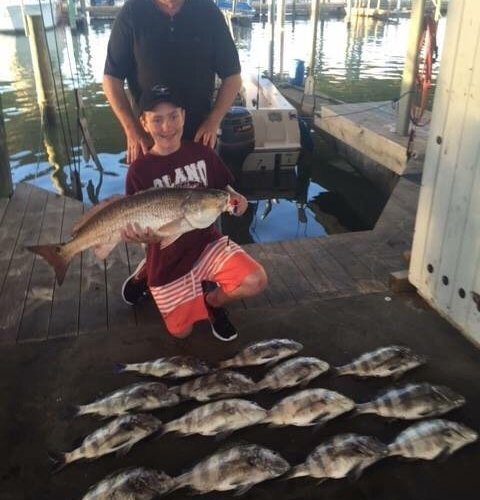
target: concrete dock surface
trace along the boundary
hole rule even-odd
[[[202,326],[184,341],[171,339],[161,325],[144,330],[126,329],[117,333],[100,333],[43,342],[4,345],[0,351],[0,447],[2,451],[0,499],[5,500],[51,500],[80,499],[90,486],[109,474],[129,466],[143,466],[162,470],[174,477],[225,445],[238,442],[258,443],[276,450],[293,465],[300,464],[314,448],[328,437],[345,432],[372,434],[387,443],[413,422],[387,420],[374,415],[342,416],[319,428],[272,428],[260,425],[238,431],[223,440],[199,436],[183,437],[173,434],[136,444],[125,456],[110,455],[91,462],[76,462],[52,476],[47,451],[70,451],[76,442],[106,422],[91,416],[69,419],[64,416],[68,404],[87,403],[108,392],[143,379],[133,374],[114,374],[114,363],[139,361],[178,354],[192,354],[212,361],[229,357],[249,342],[276,337],[289,337],[305,344],[302,354],[316,356],[334,365],[340,365],[369,350],[392,344],[403,344],[428,357],[428,363],[406,374],[397,382],[388,379],[362,380],[325,374],[310,383],[308,387],[324,387],[343,393],[358,402],[366,401],[383,389],[399,383],[422,381],[447,385],[467,398],[467,405],[444,416],[480,431],[480,353],[463,336],[425,304],[416,294],[398,294],[375,293],[354,297],[338,298],[289,307],[232,311],[232,318],[240,332],[239,339],[231,343],[219,342]],[[474,500],[480,489],[480,443],[476,442],[462,449],[443,462],[433,461],[406,462],[396,458],[388,458],[368,468],[358,480],[330,480],[320,485],[313,479],[274,480],[259,484],[245,494],[243,499],[414,500]],[[293,388],[275,393],[265,391],[259,394],[246,397],[268,408],[283,397],[294,392]],[[166,422],[197,405],[183,402],[179,407],[151,412]],[[199,498],[217,499],[233,498],[233,492],[205,494]],[[189,492],[184,489],[168,495],[172,500],[190,498]],[[242,370],[258,380],[267,368],[258,368]]]

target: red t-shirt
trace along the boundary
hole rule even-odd
[[[228,185],[233,183],[233,176],[218,156],[212,149],[197,143],[189,142],[183,142],[181,148],[176,152],[166,156],[150,154],[138,159],[129,167],[126,179],[126,191],[127,195],[153,187],[172,187],[176,186],[205,187],[219,189],[223,189]],[[184,234],[170,245],[163,249],[157,244],[148,244],[147,249],[148,286],[159,286],[171,282],[189,272],[207,244],[219,238],[221,234],[214,224],[207,228],[193,230]]]

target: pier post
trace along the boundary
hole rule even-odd
[[[315,84],[314,73],[316,57],[317,33],[318,24],[319,16],[319,0],[311,0],[311,18],[312,34],[311,49],[310,58],[307,77],[305,81],[304,90],[304,94],[310,96],[314,95],[314,90]]]
[[[3,111],[1,99],[1,93],[0,96],[0,198],[5,198],[11,196],[13,192],[13,188],[9,158],[7,150],[6,133],[3,116]]]
[[[269,18],[271,29],[271,34],[269,50],[269,75],[270,79],[273,79],[274,73],[274,54],[275,32],[275,0],[270,0],[270,9]]]
[[[86,17],[86,0],[80,0],[80,10],[84,17],[85,15]]]
[[[398,104],[396,126],[396,133],[403,136],[408,134],[410,119],[410,111],[412,99],[412,93],[415,88],[415,76],[417,71],[418,59],[418,46],[423,26],[423,21],[425,9],[425,0],[412,0],[412,9],[410,21],[409,39],[403,74],[400,94],[401,98]]]
[[[76,11],[75,0],[68,0],[67,3],[67,11],[68,21],[71,31],[76,30]]]
[[[351,22],[352,1],[353,0],[347,0],[346,15],[346,20],[347,26],[350,26]]]
[[[44,123],[51,124],[55,123],[55,88],[53,76],[51,70],[48,47],[46,43],[46,36],[41,15],[27,15],[26,20],[33,68],[37,94],[37,100],[39,107],[41,116]]]
[[[285,12],[286,4],[285,0],[278,0],[277,13],[277,20],[279,35],[279,71],[280,79],[284,78],[283,77],[284,67],[284,30]]]

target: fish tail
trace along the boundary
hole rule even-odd
[[[26,249],[43,257],[54,269],[58,285],[62,285],[65,275],[70,263],[72,256],[66,255],[64,251],[61,251],[65,248],[63,244],[57,244],[53,245],[47,245],[27,246]]]
[[[295,466],[286,474],[283,477],[285,480],[294,478],[299,477],[307,476],[309,474],[306,468],[303,464],[301,465]]]
[[[122,373],[128,371],[128,367],[127,364],[121,363],[115,363],[114,370],[115,373]]]
[[[61,470],[66,466],[68,462],[67,461],[66,453],[51,451],[49,451],[48,454],[51,466],[51,474],[55,474]]]
[[[175,478],[173,478],[173,484],[170,490],[169,489],[169,493],[177,490],[187,486],[189,485],[189,480],[190,474],[191,473],[187,472]]]
[[[71,405],[67,405],[64,411],[63,417],[66,419],[71,419],[83,414],[82,409],[81,411],[81,406],[77,405],[69,404]]]

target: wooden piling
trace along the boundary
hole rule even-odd
[[[269,19],[271,30],[271,35],[269,49],[269,76],[271,80],[274,75],[274,54],[275,32],[275,0],[270,0],[270,8]]]
[[[409,39],[403,74],[400,95],[402,96],[399,102],[397,113],[396,130],[397,134],[404,136],[408,134],[410,119],[410,111],[412,100],[412,94],[416,85],[415,77],[418,65],[418,47],[421,34],[423,27],[423,21],[425,9],[425,0],[412,0],[412,9],[410,21]]]
[[[10,197],[13,193],[13,186],[9,158],[7,149],[6,133],[3,116],[3,111],[1,99],[1,93],[0,95],[0,198]]]
[[[26,18],[31,55],[37,94],[37,100],[40,110],[41,117],[44,123],[55,124],[55,86],[51,68],[48,47],[46,43],[46,35],[41,16],[39,15],[28,15]]]

